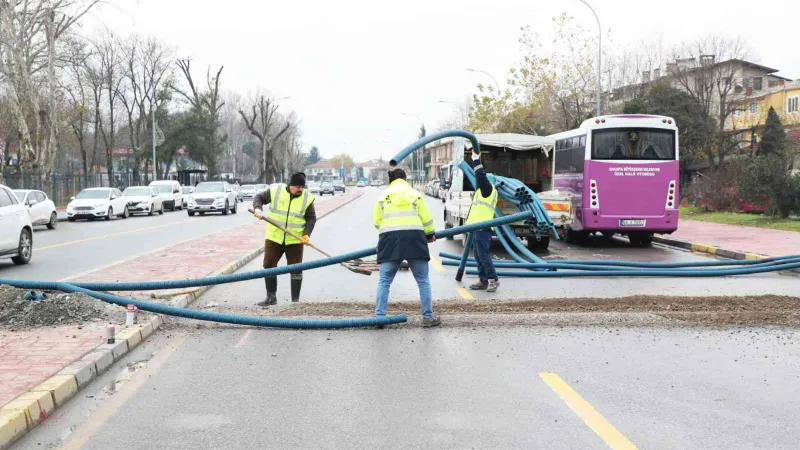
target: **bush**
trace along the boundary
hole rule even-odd
[[[738,191],[743,198],[749,201],[755,201],[766,198],[769,202],[771,213],[779,215],[783,218],[787,218],[791,213],[800,211],[800,176],[792,174],[789,165],[783,156],[776,154],[767,154],[767,155],[755,157],[743,162],[738,165]]]
[[[695,203],[707,211],[731,211],[735,210],[740,202],[736,186],[736,171],[729,167],[721,167],[717,171],[706,174],[701,174],[700,178],[687,187],[683,195],[688,198],[695,199]]]

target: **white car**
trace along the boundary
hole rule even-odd
[[[182,194],[182,204],[187,206],[189,198],[194,191],[194,187],[190,186],[184,186],[181,188]]]
[[[92,220],[96,218],[103,218],[110,220],[115,217],[129,218],[128,202],[127,198],[117,188],[88,188],[81,191],[77,196],[73,197],[71,201],[67,206],[67,215],[68,221],[72,222],[78,219],[87,219]]]
[[[309,182],[308,185],[308,189],[311,194],[315,194],[319,195],[321,190],[320,185],[319,183],[315,182]]]
[[[218,182],[204,182],[200,183],[195,187],[195,191],[189,198],[189,203],[187,204],[188,216],[194,216],[196,212],[203,216],[207,212],[220,212],[224,215],[237,212],[238,204],[235,193],[229,183],[220,181]]]
[[[23,265],[28,263],[32,256],[33,246],[32,223],[27,207],[19,201],[13,192],[4,185],[0,185],[0,258],[11,258],[16,265]]]
[[[367,186],[365,185],[367,184],[363,181],[359,181],[356,185],[356,187],[360,187],[359,188]]]
[[[33,190],[20,190],[13,191],[20,203],[27,206],[29,212],[32,225],[45,225],[51,230],[56,228],[58,221],[56,206],[47,196],[44,192]]]
[[[254,185],[242,185],[240,189],[241,196],[243,200],[251,200],[254,198],[257,193],[256,186]]]
[[[132,186],[127,188],[123,191],[123,195],[128,199],[128,210],[131,215],[138,213],[146,213],[151,217],[157,212],[163,216],[164,210],[164,206],[162,198],[154,187],[142,186]]]
[[[158,191],[165,208],[167,208],[171,211],[175,211],[177,209],[183,209],[184,207],[183,195],[180,183],[174,180],[158,180],[150,183],[150,187],[154,187]]]

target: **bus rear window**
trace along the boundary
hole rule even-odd
[[[675,160],[676,151],[675,146],[675,131],[647,128],[623,128],[619,129],[607,129],[592,131],[592,160]]]

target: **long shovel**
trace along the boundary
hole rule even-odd
[[[293,237],[299,240],[302,240],[302,237],[292,231],[287,229],[279,223],[265,216],[263,216],[259,219],[267,222]],[[351,266],[351,265],[341,262],[339,264],[351,271],[360,274],[370,276],[372,272],[370,271]],[[318,247],[317,247],[309,242],[307,245],[313,249],[319,252],[328,257],[332,257],[333,256]],[[255,214],[254,209],[247,209],[251,214]]]

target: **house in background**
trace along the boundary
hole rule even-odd
[[[319,182],[326,181],[331,181],[339,178],[338,172],[339,168],[335,167],[335,163],[329,159],[322,159],[316,163],[305,167],[305,172],[309,181],[315,181]]]
[[[735,111],[729,118],[726,124],[726,129],[736,132],[743,150],[752,150],[756,147],[764,128],[770,106],[774,109],[786,131],[787,137],[787,150],[795,152],[795,166],[800,167],[800,159],[797,154],[800,150],[800,80],[788,82],[781,81],[777,85],[765,90],[760,94],[739,102]]]

